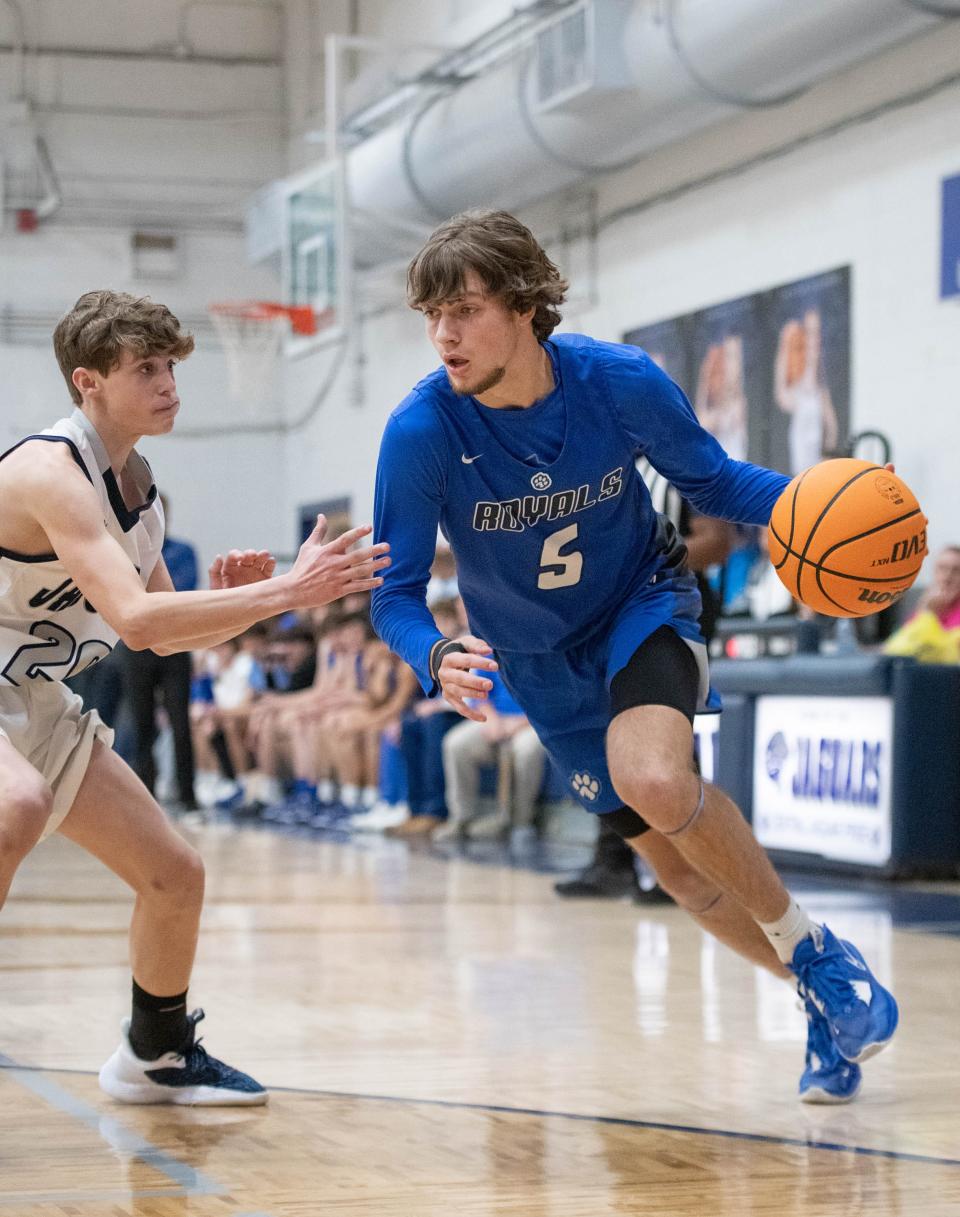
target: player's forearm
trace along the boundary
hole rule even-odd
[[[200,635],[172,643],[158,644],[150,648],[160,655],[170,655],[185,652],[204,650],[213,648],[242,635],[249,626],[254,624],[259,618],[249,621],[247,626],[232,628],[228,631],[221,631],[211,634]]]
[[[426,605],[426,589],[434,556],[443,492],[446,451],[442,435],[422,435],[415,427],[407,434],[404,423],[393,417],[385,430],[378,464],[374,506],[374,536],[390,543],[393,563],[381,586],[372,593],[371,621],[379,637],[413,669],[425,691],[429,692],[435,684],[429,670],[430,651],[441,635]]]
[[[145,593],[134,597],[111,613],[114,625],[124,642],[135,651],[158,647],[182,650],[198,644],[197,639],[212,637],[222,640],[236,636],[256,622],[278,614],[292,607],[294,602],[293,587],[286,575],[241,587],[214,591]]]
[[[429,692],[435,684],[429,666],[430,654],[433,647],[443,637],[426,607],[423,595],[408,589],[394,589],[385,581],[383,586],[373,593],[371,607],[371,621],[376,632],[391,650],[412,668],[425,692]]]
[[[768,525],[773,506],[790,480],[786,476],[762,467],[728,458],[717,475],[705,483],[692,481],[683,486],[680,479],[675,480],[676,487],[702,514],[745,524]]]

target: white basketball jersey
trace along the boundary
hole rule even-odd
[[[55,554],[29,556],[0,548],[0,687],[21,686],[28,680],[64,680],[110,653],[119,637],[86,600]],[[124,470],[136,488],[139,507],[127,509],[102,441],[87,417],[78,408],[71,416],[20,442],[39,440],[66,444],[99,496],[106,530],[120,545],[146,585],[160,555],[164,531],[163,513],[149,466],[136,451],[131,452]]]

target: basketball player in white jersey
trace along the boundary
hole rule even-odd
[[[5,898],[17,866],[37,842],[56,830],[100,859],[135,891],[136,899],[130,932],[133,1005],[118,1048],[100,1072],[101,1087],[116,1100],[133,1103],[260,1104],[268,1097],[261,1084],[208,1055],[194,1037],[201,1010],[188,1015],[186,996],[196,945],[205,878],[201,858],[171,827],[161,808],[110,746],[113,733],[61,682],[108,654],[119,637],[131,647],[165,654],[215,645],[280,612],[315,607],[382,583],[376,572],[389,564],[385,545],[350,550],[371,529],[359,527],[324,546],[325,521],[321,516],[288,574],[272,578],[276,561],[265,551],[232,551],[212,564],[210,591],[176,593],[160,554],[165,523],[150,469],[133,447],[143,436],[169,433],[179,408],[173,368],[195,345],[166,307],[121,293],[100,291],[86,293],[56,326],[54,350],[76,408],[72,414],[0,455],[0,903]]]

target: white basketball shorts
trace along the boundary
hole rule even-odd
[[[47,837],[57,829],[69,812],[88,766],[95,739],[101,739],[108,748],[113,743],[113,731],[105,725],[94,710],[84,711],[81,698],[60,682],[36,678],[18,687],[0,688],[0,733],[43,777],[51,787],[54,795],[52,810],[41,838]]]

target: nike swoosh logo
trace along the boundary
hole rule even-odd
[[[471,464],[477,460],[482,454],[482,453],[472,457],[468,457],[464,454],[461,455],[461,460],[463,464],[467,465]]]

